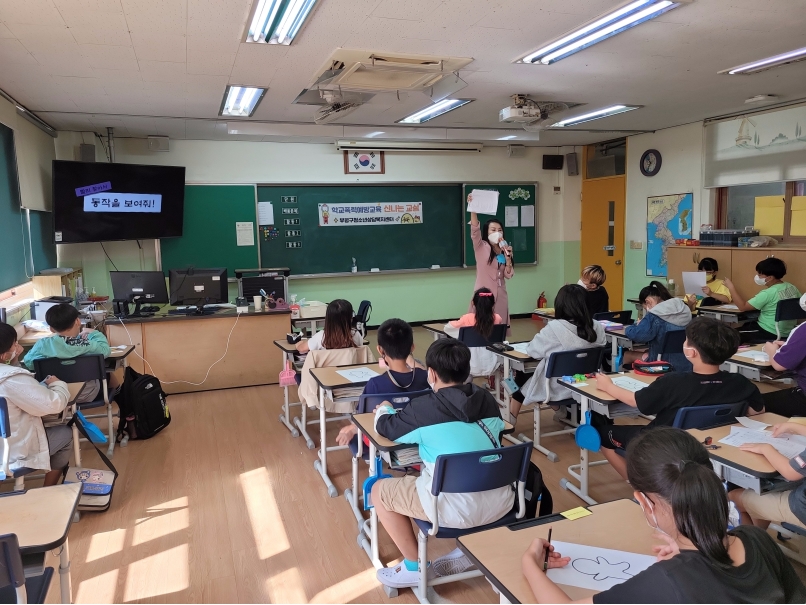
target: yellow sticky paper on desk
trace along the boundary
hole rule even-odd
[[[571,520],[575,520],[592,514],[591,511],[583,507],[579,507],[560,513],[560,514],[567,519]]]

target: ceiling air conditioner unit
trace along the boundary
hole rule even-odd
[[[481,143],[434,142],[401,142],[382,140],[355,141],[341,140],[337,140],[336,144],[337,150],[382,150],[408,152],[480,152],[483,146]]]
[[[358,103],[342,102],[340,103],[334,103],[321,108],[316,113],[314,120],[316,124],[328,124],[337,120],[355,111],[362,104]]]

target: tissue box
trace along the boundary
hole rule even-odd
[[[317,317],[325,317],[327,305],[325,303],[318,301],[308,301],[305,306],[300,307],[300,317],[303,319]]]

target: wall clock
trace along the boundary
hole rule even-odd
[[[662,162],[662,158],[659,150],[651,149],[644,152],[640,160],[640,170],[643,175],[649,177],[655,176],[660,170]]]

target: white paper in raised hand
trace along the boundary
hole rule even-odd
[[[686,294],[703,295],[702,289],[706,286],[706,273],[698,271],[696,272],[682,272],[684,290]]]
[[[656,562],[656,558],[652,556],[610,549],[586,546],[558,541],[552,541],[555,551],[565,557],[572,558],[567,567],[548,569],[547,577],[555,583],[598,591],[607,590],[633,577]]]
[[[474,212],[478,214],[495,215],[497,212],[499,192],[492,190],[479,190],[475,189],[471,191],[472,200],[468,203],[467,212]]]

